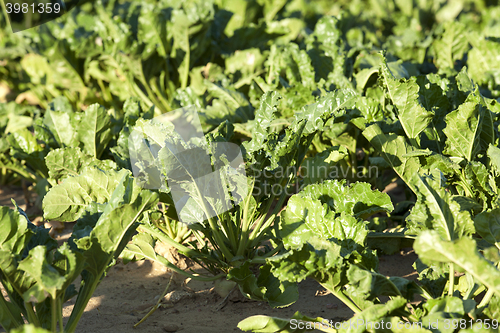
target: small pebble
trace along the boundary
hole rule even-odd
[[[179,327],[177,325],[173,324],[168,324],[163,326],[163,330],[166,332],[174,332],[178,331]]]

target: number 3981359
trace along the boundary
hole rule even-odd
[[[36,13],[41,13],[39,14],[46,13],[59,13],[61,9],[60,4],[56,3],[57,4],[47,3],[36,3],[38,4],[32,3],[31,4],[25,3],[6,3],[6,7],[7,13],[29,13],[27,12]]]

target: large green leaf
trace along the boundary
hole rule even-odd
[[[11,134],[6,138],[10,146],[10,154],[17,159],[24,160],[29,167],[36,173],[45,177],[47,176],[47,168],[43,159],[47,149],[37,142],[37,138],[27,129],[23,129]]]
[[[70,221],[76,221],[84,212],[87,207],[92,203],[103,203],[109,200],[112,194],[122,177],[130,171],[124,169],[118,171],[110,171],[106,172],[98,169],[89,169],[76,177],[66,178],[64,182],[54,187],[48,192],[43,201],[44,217],[49,220]]]
[[[428,230],[421,233],[417,238],[414,244],[414,248],[422,261],[429,264],[435,262],[452,263],[473,276],[475,280],[479,281],[498,295],[500,294],[500,271],[483,257],[478,251],[475,241],[467,237],[461,238],[455,241],[444,241],[437,232]]]
[[[500,209],[488,210],[490,211],[485,211],[475,216],[474,221],[475,227],[477,232],[483,239],[499,248],[500,250]]]
[[[493,165],[496,170],[497,174],[500,174],[500,148],[493,146],[495,145],[489,144],[487,152],[489,159],[490,157],[491,165]]]
[[[0,247],[3,251],[12,252],[13,254],[17,254],[21,253],[25,245],[30,239],[32,234],[29,228],[27,219],[22,215],[20,213],[6,207],[0,207]]]
[[[500,55],[500,44],[497,40],[483,37],[478,34],[480,33],[469,33],[468,36],[469,41],[473,47],[468,53],[468,60],[467,62],[470,75],[473,80],[479,84],[483,85],[489,81],[494,81],[494,77],[498,75],[497,57]],[[496,81],[497,85],[498,81]]]
[[[49,256],[46,247],[42,245],[37,246],[30,250],[28,257],[19,263],[19,268],[27,273],[32,277],[36,284],[26,292],[23,296],[26,302],[32,301],[34,298],[39,302],[43,301],[48,294],[53,300],[59,295],[63,295],[69,286],[80,274],[84,267],[83,256],[77,252],[72,252],[67,244],[63,244],[57,251],[55,255]],[[54,258],[54,263],[49,261],[51,257]]]
[[[323,203],[327,203],[330,208],[338,213],[344,212],[355,217],[365,219],[376,213],[385,212],[389,212],[393,210],[393,206],[389,196],[376,190],[372,190],[370,184],[362,182],[357,182],[347,186],[345,180],[328,180],[320,184],[314,184],[306,187],[297,195],[301,197],[308,197],[319,200]]]
[[[27,277],[17,269],[18,263],[21,258],[20,254],[31,237],[33,233],[28,228],[26,218],[19,213],[7,207],[0,207],[0,281],[8,291],[14,292],[14,288],[21,294],[31,287],[34,282],[31,278]],[[0,296],[0,324],[6,329],[11,329],[19,325],[23,322],[21,315],[21,310],[13,304],[15,299],[8,303],[1,293]]]
[[[241,291],[246,297],[250,299],[267,301],[271,307],[285,307],[290,305],[298,300],[298,287],[296,283],[286,281],[282,282],[272,274],[270,265],[265,265],[260,267],[260,271],[258,277],[250,270],[250,262],[248,261],[243,264],[230,270],[226,278],[237,283]]]
[[[27,258],[20,262],[18,267],[29,274],[36,282],[34,286],[23,295],[23,296],[27,302],[32,302],[34,297],[36,302],[40,302],[44,300],[46,296],[50,295],[51,298],[55,299],[57,291],[61,289],[64,283],[64,277],[59,274],[59,272],[46,261],[46,248],[42,246],[38,246],[31,250]]]
[[[56,181],[61,180],[69,176],[78,176],[81,171],[90,166],[103,170],[113,170],[117,168],[116,164],[110,160],[99,160],[92,156],[84,153],[77,147],[72,148],[68,147],[54,150],[48,153],[45,158],[50,178]]]
[[[371,191],[369,184],[365,183],[357,183],[350,187],[339,181],[334,180],[318,184],[310,185],[298,194],[291,197],[288,203],[281,226],[281,234],[286,248],[299,249],[312,237],[318,237],[324,239],[335,239],[339,241],[351,240],[363,247],[367,234],[367,230],[364,223],[357,219],[357,217],[367,217],[375,213],[385,211],[392,211],[393,207],[388,196],[376,191]]]
[[[396,80],[384,61],[380,70],[381,76],[386,87],[390,98],[398,111],[398,117],[407,136],[412,139],[416,139],[421,132],[428,126],[432,119],[433,113],[427,110],[420,104],[419,97],[419,87],[414,76],[409,81],[400,81]]]
[[[0,236],[0,266],[2,283],[7,283],[12,288],[11,291],[15,291],[21,295],[34,284],[34,280],[30,277],[22,273],[18,268],[18,264],[22,259],[22,253],[33,235],[33,233],[29,227],[27,219],[18,212],[12,210],[7,207],[0,207]]]
[[[462,157],[470,161],[475,160],[477,155],[481,150],[480,139],[481,141],[481,133],[483,129],[483,124],[487,124],[488,118],[484,119],[490,112],[484,105],[483,99],[479,92],[477,86],[474,92],[468,96],[467,100],[459,106],[457,110],[450,112],[445,118],[447,126],[443,131],[447,137],[445,149],[443,151],[444,154],[452,156]]]
[[[365,137],[376,149],[380,153],[384,159],[394,170],[405,183],[415,192],[416,190],[411,181],[414,175],[418,173],[421,168],[418,158],[410,155],[415,149],[414,147],[409,145],[404,137],[393,134],[385,135],[377,124],[373,124],[365,129],[362,133]]]
[[[75,129],[71,121],[68,113],[60,111],[47,110],[45,114],[44,121],[44,125],[50,129],[57,141],[63,145],[68,146],[74,146],[75,142],[74,138],[75,134]]]
[[[469,48],[466,32],[467,29],[464,23],[454,21],[444,22],[444,32],[441,34],[440,39],[434,41],[433,46],[436,59],[436,65],[439,69],[454,68],[456,60],[461,60],[464,54]]]
[[[278,102],[281,97],[279,93],[274,91],[265,93],[261,98],[259,108],[255,112],[255,125],[251,141],[243,144],[247,152],[252,152],[260,149],[267,137],[269,133],[271,124],[275,118],[275,114],[277,111]]]
[[[158,201],[158,195],[148,190],[141,190],[127,172],[123,174],[111,195],[105,208],[94,227],[88,234],[83,233],[71,239],[76,245],[80,249],[87,264],[82,275],[84,285],[80,290],[75,305],[76,310],[72,312],[67,325],[71,329],[75,329],[79,318],[83,312],[94,291],[111,262],[119,256],[131,238],[143,213],[156,205]]]
[[[407,219],[409,228],[411,233],[418,233],[420,230],[433,229],[439,233],[443,239],[450,240],[454,240],[464,235],[469,235],[474,233],[474,227],[469,211],[462,211],[458,202],[454,201],[450,193],[443,186],[442,174],[439,170],[435,170],[432,174],[428,176],[415,175],[412,181],[416,190],[417,198],[417,202]]]
[[[375,272],[362,269],[352,264],[347,272],[347,276],[349,280],[348,292],[351,297],[356,296],[363,299],[373,300],[377,297],[382,296],[402,296],[407,299],[412,299],[411,287],[414,285],[411,281],[398,277],[387,277],[381,274]]]
[[[299,282],[308,277],[312,277],[319,282],[330,282],[335,281],[333,286],[337,286],[341,281],[341,276],[343,269],[347,269],[346,265],[343,265],[343,259],[347,259],[348,256],[341,256],[342,247],[334,242],[315,237],[309,239],[308,243],[303,245],[300,250],[293,250],[284,254],[271,257],[267,260],[273,267],[272,273],[282,281]]]
[[[345,277],[347,270],[351,264],[358,264],[369,269],[377,269],[377,262],[373,257],[373,253],[365,247],[367,229],[364,222],[355,216],[370,215],[378,211],[392,210],[392,205],[388,197],[367,189],[364,183],[357,183],[351,187],[345,186],[345,183],[334,180],[306,187],[303,191],[290,198],[280,225],[280,233],[285,247],[289,252],[269,258],[268,262],[273,266],[273,274],[283,281],[297,282],[311,276],[331,291],[342,287],[347,281]],[[356,208],[356,196],[361,196],[360,206]],[[341,293],[340,289],[336,291]]]
[[[96,104],[93,104],[86,109],[78,124],[77,135],[78,140],[83,143],[83,151],[87,154],[92,156],[95,158],[99,158],[102,154],[107,146],[113,135],[112,130],[112,118],[108,113],[105,108]]]

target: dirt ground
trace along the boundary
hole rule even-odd
[[[222,309],[217,309],[223,299],[214,292],[212,282],[190,281],[175,273],[167,296],[163,299],[161,307],[143,323],[134,329],[133,325],[141,319],[158,300],[171,278],[172,273],[163,266],[149,261],[125,264],[119,263],[111,268],[97,289],[86,309],[77,329],[77,333],[116,332],[165,332],[202,333],[239,332],[237,326],[238,322],[252,315],[268,315],[285,318],[289,318],[297,311],[312,317],[320,317],[336,321],[348,319],[353,315],[352,311],[313,280],[307,280],[299,284],[299,300],[288,308],[272,309],[266,302],[249,301],[234,294]],[[417,257],[411,249],[406,249],[396,255],[380,256],[380,274],[398,276],[414,280],[417,276],[412,266]],[[25,207],[22,188],[0,188],[0,205],[13,206],[10,197],[14,198],[21,207]],[[76,297],[64,305],[64,317],[68,318]],[[70,224],[56,237],[62,240],[70,231],[71,225]]]

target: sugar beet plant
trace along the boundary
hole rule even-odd
[[[64,221],[77,221],[69,242],[60,246],[48,234],[48,230],[40,227],[35,227],[21,209],[13,210],[6,207],[1,207],[0,280],[8,295],[9,302],[1,295],[0,304],[1,311],[0,320],[1,324],[5,329],[10,330],[23,325],[25,321],[37,327],[43,327],[52,332],[74,332],[86,306],[109,266],[119,255],[128,242],[144,212],[152,208],[157,202],[157,195],[150,191],[139,188],[126,170],[105,172],[98,169],[92,169],[53,188],[47,195],[44,202],[45,216],[48,220],[57,217]],[[62,304],[77,295],[74,309],[63,327]],[[80,275],[81,281],[77,290],[74,282]],[[96,201],[81,202],[82,196]]]
[[[203,280],[228,280],[247,297],[266,301],[274,307],[290,305],[297,299],[297,282],[311,277],[347,305],[354,313],[353,321],[423,323],[423,332],[496,331],[478,324],[500,318],[499,191],[500,186],[499,109],[500,6],[494,1],[314,1],[121,1],[91,1],[56,22],[18,34],[8,34],[0,28],[0,87],[9,87],[8,103],[0,105],[0,182],[11,185],[22,179],[36,184],[47,220],[78,221],[69,244],[58,247],[42,229],[35,228],[20,211],[2,209],[0,278],[10,297],[2,300],[1,325],[12,331],[26,321],[53,331],[60,322],[60,304],[74,294],[71,283],[80,272],[86,283],[79,289],[76,308],[65,329],[72,332],[103,271],[120,253],[124,260],[153,259],[182,274]],[[196,170],[198,153],[172,160],[176,149],[188,150],[193,142],[177,137],[171,129],[155,127],[151,119],[159,113],[192,104],[198,109],[211,164],[206,173],[231,165],[233,154],[216,148],[232,142],[241,147],[246,178],[232,172],[225,188],[234,207],[228,210],[192,183],[203,174]],[[377,253],[395,253],[403,246],[412,246],[419,258],[413,265],[418,274],[417,281],[379,275]],[[297,332],[307,330],[293,326],[291,319],[312,323],[324,320],[296,313],[293,318],[251,317],[241,322],[239,328],[259,332]],[[136,165],[130,162],[129,145],[132,131],[142,128],[157,136],[157,163]],[[207,273],[181,271],[154,250],[159,241],[170,245],[205,268]],[[175,184],[191,198],[183,205],[196,221],[188,226],[182,223],[186,211],[176,208],[175,190],[162,177],[178,170],[184,175]],[[142,178],[129,175],[136,167],[145,175],[158,169],[160,186],[145,191],[136,186]],[[393,181],[406,190],[405,199],[391,200],[382,190]],[[99,252],[103,259],[96,268],[87,259]],[[342,329],[322,327],[325,331],[365,331],[365,327]],[[448,319],[467,323],[464,327],[445,324]],[[41,108],[19,104],[25,99]],[[109,237],[118,237],[114,248],[109,243]],[[438,322],[444,324],[432,329],[428,324]],[[120,237],[112,230],[124,230]]]
[[[222,212],[208,219],[201,218],[200,223],[190,225],[190,229],[198,241],[182,243],[174,239],[170,225],[180,212],[176,212],[171,193],[164,193],[165,203],[170,203],[169,210],[151,214],[150,224],[141,225],[138,230],[142,232],[136,236],[133,243],[123,252],[126,259],[153,259],[168,265],[166,259],[155,253],[154,248],[156,240],[172,246],[207,269],[214,277],[201,277],[180,270],[181,274],[200,279],[226,278],[239,286],[243,294],[250,298],[268,301],[273,306],[285,306],[294,302],[298,296],[296,284],[285,281],[281,283],[271,272],[265,258],[274,256],[284,248],[277,231],[278,213],[282,210],[289,196],[297,191],[299,185],[298,170],[305,156],[312,139],[322,126],[323,119],[345,107],[338,100],[344,96],[344,92],[333,93],[322,99],[320,104],[310,109],[320,117],[314,124],[301,114],[281,133],[272,132],[271,124],[275,119],[280,96],[276,91],[262,95],[260,106],[255,113],[254,138],[242,145],[245,155],[247,177],[229,175],[229,191],[243,199],[234,209]],[[174,133],[165,128],[156,135],[152,135],[155,125],[145,124],[142,133],[149,133],[149,139],[158,138],[164,139],[158,152],[157,162],[150,161],[147,167],[141,163],[140,168],[149,171],[147,176],[151,177],[152,163],[160,164],[161,173],[182,171],[192,185],[185,183],[184,188],[191,197],[183,209],[190,212],[205,211],[207,206],[216,207],[222,205],[221,198],[213,198],[209,195],[200,196],[200,187],[215,185],[195,182],[198,173],[196,169],[201,162],[193,155],[177,159],[171,153],[177,144],[186,145]],[[211,145],[217,147],[216,143],[225,143],[233,134],[231,124],[224,123],[208,136]],[[216,159],[230,161],[229,157],[223,154]],[[217,192],[215,187],[205,193]],[[259,274],[252,273],[259,267]],[[212,150],[212,158],[217,153]]]

